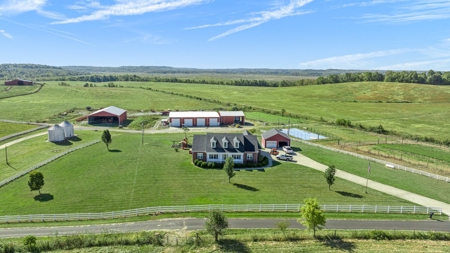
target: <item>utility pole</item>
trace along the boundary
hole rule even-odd
[[[144,122],[141,123],[142,127],[142,136],[141,145],[145,144],[144,143]]]
[[[7,150],[7,146],[5,146],[5,150],[6,164],[9,165],[8,156]]]

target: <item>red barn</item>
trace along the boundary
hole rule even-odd
[[[243,111],[219,111],[220,118],[221,122],[221,124],[226,125],[230,125],[235,123],[243,125],[245,124],[245,116]]]
[[[88,124],[92,124],[113,123],[121,125],[127,118],[127,111],[113,106],[108,107],[94,112],[92,114],[88,115]]]
[[[13,85],[17,86],[28,85],[33,85],[33,82],[32,81],[17,79],[13,79],[15,80],[5,81],[5,85]]]
[[[262,134],[262,146],[266,148],[276,148],[284,146],[290,146],[290,139],[288,135],[280,131],[273,128],[267,131]]]

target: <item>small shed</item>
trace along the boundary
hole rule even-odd
[[[33,85],[33,82],[31,81],[19,79],[13,79],[15,80],[5,81],[5,85],[13,85],[17,86],[28,85]]]
[[[94,112],[88,115],[88,123],[91,124],[100,124],[104,123],[113,124],[117,124],[121,125],[126,119],[127,121],[127,111],[123,109],[112,106],[105,108]]]
[[[241,125],[245,124],[245,115],[243,111],[219,111],[220,118],[221,124],[227,125],[236,124],[241,124]]]
[[[48,141],[53,142],[60,142],[65,140],[64,129],[60,126],[56,124],[49,128],[48,131]]]
[[[66,139],[68,139],[74,136],[74,125],[67,121],[65,121],[58,125],[63,128],[64,132],[64,135]]]
[[[290,146],[290,137],[286,134],[281,131],[274,128],[272,128],[262,134],[262,146],[266,148],[276,148],[286,146]]]

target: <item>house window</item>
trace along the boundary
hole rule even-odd
[[[216,146],[216,142],[211,142],[211,148],[215,148]]]
[[[203,153],[197,153],[197,159],[203,159]]]
[[[223,148],[228,148],[228,142],[224,142],[223,144]]]
[[[218,159],[218,154],[209,154],[209,159],[216,160]]]
[[[248,155],[247,153],[247,160],[253,160],[253,154],[249,153]]]
[[[237,155],[233,154],[232,156],[234,160],[240,160],[241,159],[241,155]]]
[[[236,148],[239,148],[239,141],[236,136],[233,140],[234,144],[235,149]]]

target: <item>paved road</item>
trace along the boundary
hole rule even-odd
[[[181,219],[169,219],[139,222],[99,225],[58,227],[10,228],[0,229],[0,238],[22,237],[29,235],[40,236],[57,235],[64,235],[82,233],[102,233],[106,231],[111,232],[130,232],[160,230],[184,230],[189,231],[203,229],[204,227],[205,219],[195,218],[185,218]],[[431,220],[417,221],[371,221],[349,220],[329,220],[326,225],[326,229],[340,229],[353,230],[368,229],[397,230],[435,231],[439,231],[450,232],[450,222],[446,221]],[[276,223],[282,221],[282,219],[229,219],[230,228],[276,228]],[[288,219],[291,228],[304,229],[295,219]]]
[[[450,204],[440,201],[439,201],[413,193],[400,189],[374,181],[368,179],[368,188],[374,189],[381,192],[418,204],[422,206],[435,207],[441,207],[444,214],[450,215]],[[294,162],[301,165],[318,170],[324,173],[328,166],[317,162],[301,154],[297,153],[294,157]],[[367,179],[338,169],[337,168],[335,176],[357,184],[364,186],[366,186]]]

